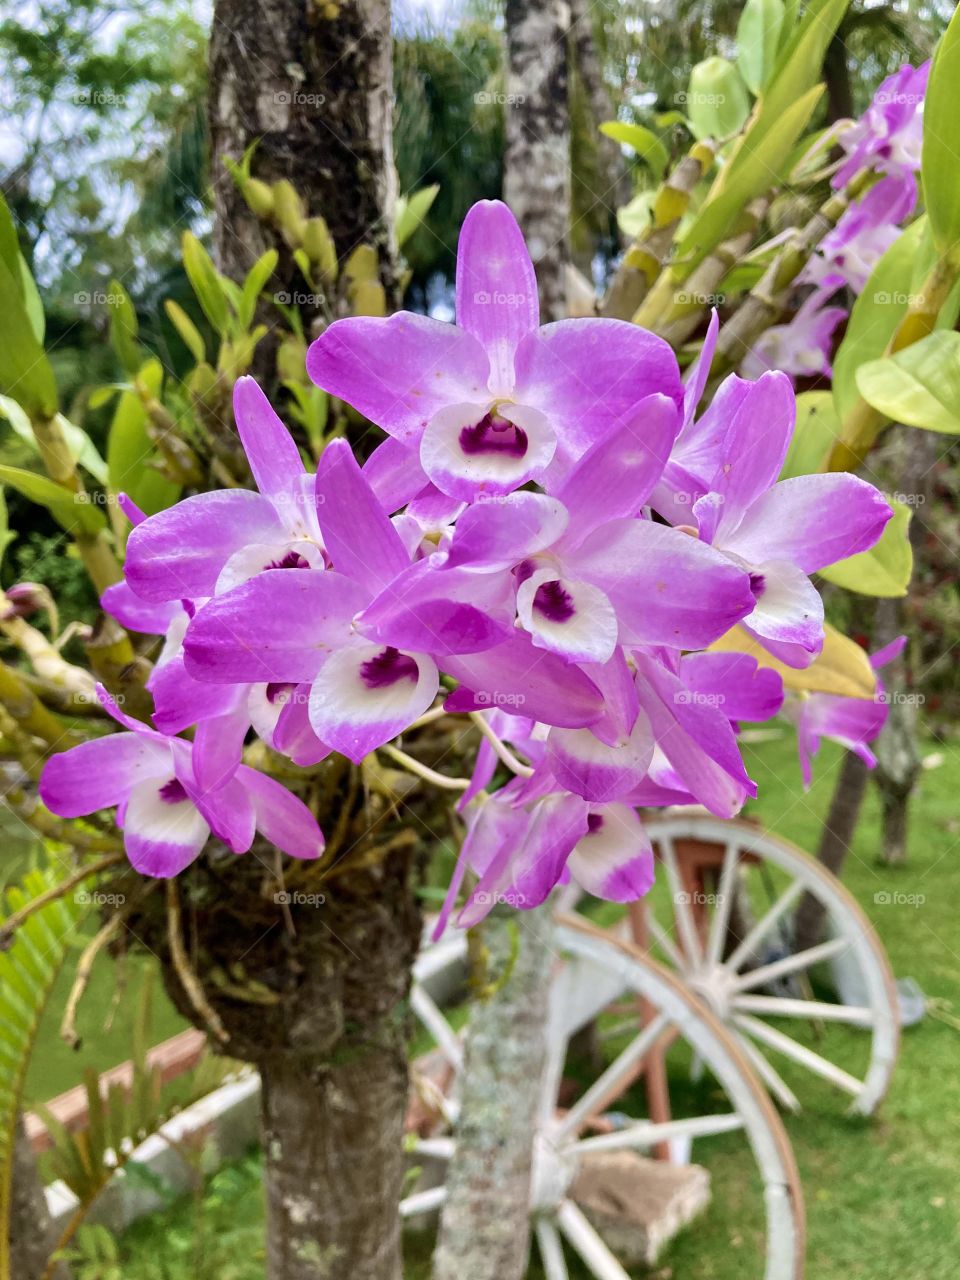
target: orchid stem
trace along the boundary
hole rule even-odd
[[[422,764],[406,753],[391,744],[387,744],[380,749],[404,769],[439,787],[450,790],[462,791],[467,789],[470,784],[468,779],[448,777]]]
[[[510,749],[496,733],[486,720],[483,713],[474,711],[469,713],[470,717],[493,748],[500,760],[518,776],[527,777],[532,776],[533,770],[530,766],[523,763]]]

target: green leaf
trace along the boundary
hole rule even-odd
[[[190,231],[183,235],[182,250],[185,271],[202,309],[207,318],[217,333],[224,334],[229,326],[230,316],[227,295],[221,279],[205,249]]]
[[[16,535],[9,527],[8,513],[5,499],[2,490],[0,490],[0,565],[2,565],[3,557],[7,546],[15,539]]]
[[[790,105],[770,129],[755,140],[750,130],[723,169],[704,203],[686,229],[677,246],[677,256],[683,259],[683,276],[687,275],[725,236],[745,205],[777,182],[781,172],[788,163],[792,148],[808,122],[822,94],[822,86],[817,85]]]
[[[820,81],[825,53],[850,4],[850,0],[814,0],[805,9],[802,17],[783,46],[770,80],[759,101],[750,133],[755,134],[750,145],[755,148],[761,139],[774,129],[784,113]]]
[[[960,82],[960,8],[957,8],[938,45],[933,58],[923,110],[923,135],[921,172],[924,200],[936,247],[941,255],[949,256],[954,263],[960,264],[960,165],[957,160],[958,92]]]
[[[439,184],[432,184],[404,197],[400,197],[397,202],[396,225],[395,229],[398,246],[401,247],[418,228],[428,213],[439,191]]]
[[[253,266],[245,279],[237,312],[239,323],[244,330],[249,328],[253,320],[256,308],[261,292],[275,270],[279,255],[275,249],[270,249],[263,254]],[[204,357],[200,356],[198,362]]]
[[[901,597],[906,594],[913,568],[913,555],[908,533],[912,512],[903,502],[893,499],[890,504],[894,513],[893,518],[888,522],[880,539],[871,549],[848,558],[820,571],[820,576],[837,585],[859,594],[875,597]]]
[[[107,472],[106,465],[87,433],[60,414],[56,414],[54,419],[64,435],[71,457],[82,466],[101,484],[106,484]],[[39,449],[30,419],[23,407],[10,397],[0,396],[0,417],[6,418],[15,433],[33,453],[39,456]]]
[[[857,386],[864,400],[891,420],[924,429],[953,435],[960,434],[960,333],[950,330],[938,330],[892,355],[862,364],[857,371]]]
[[[126,390],[119,398],[108,433],[107,460],[109,490],[114,494],[125,492],[149,515],[170,506],[179,496],[180,488],[151,465],[158,456],[146,428],[146,411],[139,395],[134,390]],[[159,397],[163,374],[159,360],[150,359],[138,370],[138,378],[154,396]]]
[[[926,221],[922,217],[907,227],[876,264],[863,290],[855,302],[844,337],[833,362],[833,396],[838,415],[843,422],[860,398],[856,379],[857,371],[863,363],[881,356],[906,312],[916,267],[932,266],[933,256],[932,246],[924,236]]]
[[[19,264],[12,273],[5,259],[0,259],[0,393],[14,395],[32,417],[51,418],[57,409],[57,388],[52,368],[34,331],[22,290]]]
[[[815,474],[822,471],[828,453],[840,431],[840,422],[833,404],[833,399],[830,391],[812,391],[799,394],[796,400],[796,425],[779,479],[786,479],[802,475]]]
[[[174,301],[169,299],[164,302],[164,307],[167,315],[197,364],[204,362],[206,358],[205,344],[199,331],[185,311]]]
[[[641,160],[647,164],[657,181],[661,180],[669,162],[669,153],[660,138],[651,130],[641,125],[612,121],[600,124],[600,132],[614,140],[633,149]]]
[[[753,94],[757,95],[763,90],[775,67],[784,17],[783,0],[747,0],[741,13],[737,29],[737,64],[744,81]]]
[[[110,321],[110,332],[111,342],[120,364],[124,371],[130,375],[135,373],[142,360],[138,342],[139,326],[135,308],[129,296],[120,283],[116,280],[111,281],[109,299],[111,312]]]
[[[724,57],[713,56],[693,66],[691,71],[686,99],[686,108],[695,135],[700,138],[725,139],[738,132],[746,119],[750,109],[749,99],[742,79],[736,67]]]
[[[105,527],[106,522],[102,511],[92,495],[75,493],[43,475],[7,465],[0,465],[0,483],[9,485],[31,501],[46,507],[54,518],[68,533],[93,536]]]

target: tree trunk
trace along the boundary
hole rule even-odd
[[[602,123],[616,118],[616,112],[610,97],[596,49],[591,9],[585,0],[570,0],[570,36],[571,54],[588,100],[594,128],[598,130]],[[628,203],[631,197],[630,173],[618,142],[597,131],[594,139],[600,163],[601,187],[594,195],[609,211],[610,243],[614,250],[621,240],[616,212]]]
[[[910,687],[910,655],[907,651],[884,671],[884,682],[889,703],[888,720],[874,747],[878,763],[873,777],[881,795],[883,842],[880,860],[889,865],[900,864],[906,859],[909,803],[921,773],[920,749],[917,739],[919,705],[923,700],[922,695]],[[902,459],[897,469],[897,486],[901,499],[911,503],[913,512],[909,534],[914,556],[913,583],[919,580],[924,545],[929,532],[924,516],[933,495],[932,472],[942,446],[936,433],[901,427],[900,453]],[[884,646],[908,629],[908,607],[902,598],[891,598],[877,601],[874,648]]]
[[[324,307],[320,297],[311,291],[278,228],[255,215],[224,164],[228,158],[239,165],[247,148],[256,141],[251,167],[252,176],[267,184],[288,179],[306,203],[308,215],[323,215],[341,263],[361,242],[372,245],[378,252],[381,276],[390,306],[397,303],[398,274],[394,228],[396,181],[392,152],[392,38],[389,0],[343,0],[326,6],[307,0],[216,0],[209,54],[209,117],[215,221],[215,254],[219,269],[232,279],[241,279],[260,255],[271,246],[281,253],[272,286],[295,301],[308,335]],[[276,320],[272,309],[262,318]]]
[[[569,129],[566,36],[570,12],[564,0],[506,0],[507,73],[506,78],[506,146],[503,195],[522,227],[537,273],[543,322],[559,319],[566,314],[565,272],[570,202]]]
[[[831,39],[824,58],[823,71],[827,89],[827,118],[829,123],[853,116],[854,112],[853,96],[848,57],[848,50],[845,41],[847,33],[841,29]]]
[[[264,1146],[266,1171],[268,1275],[292,1280],[348,1276],[363,1280],[402,1280],[398,1204],[404,1176],[403,1121],[408,1095],[405,1039],[399,1022],[361,1052],[339,1052],[334,1061],[301,1060],[287,1053],[261,1062]]]
[[[8,1230],[10,1275],[14,1280],[41,1280],[55,1246],[57,1233],[53,1229],[47,1208],[43,1185],[40,1179],[35,1158],[25,1131],[22,1116],[17,1119],[11,1178]],[[70,1270],[61,1262],[53,1272],[54,1280],[68,1280]]]
[[[494,980],[508,969],[519,930],[519,949],[508,979],[489,1001],[474,1008],[467,1043],[456,1151],[447,1173],[447,1194],[433,1267],[433,1280],[521,1280],[526,1275],[529,1250],[533,1136],[545,1051],[545,1026],[552,959],[552,909],[549,903],[529,913],[506,907],[496,908],[483,925],[482,940]]]
[[[422,926],[417,895],[421,854],[415,831],[437,827],[428,805],[433,798],[416,790],[405,795],[403,824],[369,769],[363,774],[334,755],[313,771],[302,788],[328,835],[327,851],[317,863],[282,862],[273,849],[258,844],[242,859],[212,848],[176,880],[180,919],[164,905],[164,894],[149,895],[129,926],[160,958],[166,987],[180,1013],[206,1031],[214,1015],[224,1030],[217,1048],[261,1071],[267,1215],[267,1280],[400,1280],[402,1274],[398,1212],[403,1172],[402,1131],[407,1102],[408,990]],[[179,935],[194,982],[171,943]]]
[[[819,860],[829,871],[839,875],[855,834],[868,777],[867,765],[854,753],[849,750],[844,757],[822,833],[817,856]],[[803,896],[794,919],[794,950],[800,951],[816,945],[822,938],[825,919],[825,908],[819,900],[808,893]]]

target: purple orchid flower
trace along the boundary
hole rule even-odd
[[[462,226],[458,251],[456,286],[457,327],[402,311],[387,319],[359,317],[336,321],[309,347],[307,369],[316,384],[348,402],[395,439],[377,463],[377,482],[387,488],[390,474],[404,469],[410,489],[393,488],[397,507],[423,487],[425,477],[443,493],[460,500],[511,492],[525,483],[563,472],[595,443],[609,435],[642,398],[657,392],[680,404],[681,390],[675,357],[667,343],[627,322],[601,319],[566,320],[540,327],[535,272],[515,218],[501,201],[482,201],[472,207]]]
[[[922,110],[931,65],[929,61],[915,69],[907,63],[882,82],[875,94],[870,106],[858,122],[839,137],[840,146],[847,152],[847,159],[831,180],[835,189],[843,186],[868,165],[885,174],[919,173],[922,141]]]
[[[846,308],[825,306],[824,302],[836,292],[837,285],[829,284],[810,293],[788,324],[773,326],[764,332],[742,361],[741,372],[745,378],[756,379],[766,372],[779,370],[793,379],[819,376],[831,377],[832,371],[830,359],[835,329],[847,318]]]
[[[808,575],[875,544],[893,511],[876,488],[850,474],[807,475],[777,482],[795,424],[795,399],[788,376],[771,371],[752,383],[731,374],[720,386],[708,411],[696,422],[691,420],[677,439],[675,480],[689,486],[683,493],[659,487],[652,498],[663,516],[676,524],[692,519],[699,536],[750,573],[757,604],[742,624],[772,654],[795,668],[808,666],[821,651],[823,640],[823,605]]]
[[[209,792],[198,780],[195,767],[196,746],[183,739],[168,737],[125,715],[101,685],[97,692],[107,712],[127,731],[88,741],[48,760],[39,784],[40,797],[50,811],[69,819],[116,806],[118,825],[123,829],[125,848],[131,863],[141,874],[163,878],[176,875],[199,856],[211,832],[237,854],[249,851],[256,831],[287,854],[300,859],[316,859],[324,849],[323,835],[308,808],[276,781],[247,766],[239,765],[230,781]]]
[[[796,725],[798,754],[805,788],[809,788],[812,778],[812,761],[818,752],[822,738],[829,738],[857,754],[870,769],[876,766],[876,758],[867,745],[878,737],[887,720],[889,709],[882,680],[878,676],[876,692],[872,700],[820,693],[793,695],[784,706],[784,714]],[[906,636],[901,636],[870,656],[871,667],[876,672],[899,656],[906,644]]]
[[[192,496],[136,525],[128,538],[125,579],[136,596],[150,602],[184,599],[194,600],[214,596],[266,569],[324,567],[311,478],[306,472],[295,443],[252,377],[241,377],[234,389],[234,409],[238,432],[260,492],[238,489],[215,491]]]

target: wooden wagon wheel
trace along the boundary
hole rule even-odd
[[[676,1137],[698,1142],[720,1134],[743,1131],[762,1183],[766,1221],[763,1280],[797,1280],[803,1273],[804,1223],[802,1195],[793,1155],[775,1108],[736,1041],[681,981],[632,944],[597,929],[578,917],[559,916],[555,946],[563,956],[551,985],[547,1059],[538,1111],[531,1213],[547,1280],[567,1280],[566,1250],[571,1250],[596,1280],[629,1280],[629,1275],[578,1204],[573,1192],[585,1159],[595,1152],[648,1151]],[[729,1108],[709,1115],[674,1115],[665,1123],[630,1116],[614,1108],[644,1071],[648,1060],[680,1041],[705,1064],[725,1095]],[[648,1015],[628,1043],[580,1094],[563,1108],[558,1107],[570,1039],[624,999],[642,1006]],[[443,1185],[416,1192],[401,1204],[401,1214],[410,1218],[443,1203]],[[453,1137],[442,1135],[423,1138],[416,1148],[421,1155],[444,1159],[453,1154]],[[438,1041],[448,1035],[438,1026]]]
[[[801,1103],[768,1057],[778,1054],[852,1098],[850,1112],[871,1115],[886,1093],[896,1061],[899,1036],[899,1014],[894,981],[883,947],[859,904],[837,878],[802,850],[742,820],[724,821],[705,814],[682,812],[652,817],[646,824],[661,863],[666,889],[645,907],[645,924],[651,948],[718,1017],[738,1039],[758,1074],[781,1105],[795,1112]],[[794,1037],[803,1023],[824,1029],[840,1023],[870,1032],[869,1059],[866,1068],[855,1075]],[[826,908],[827,940],[795,954],[789,932],[789,913],[807,891]],[[841,961],[851,974],[853,987],[862,993],[856,1005],[813,999],[809,978],[812,969],[829,961]],[[738,892],[755,907],[765,897],[756,922],[748,924],[743,937],[731,944],[731,915]],[[751,893],[747,878],[765,879],[764,893]],[[656,918],[665,899],[671,922]],[[780,949],[769,946],[780,935]]]

